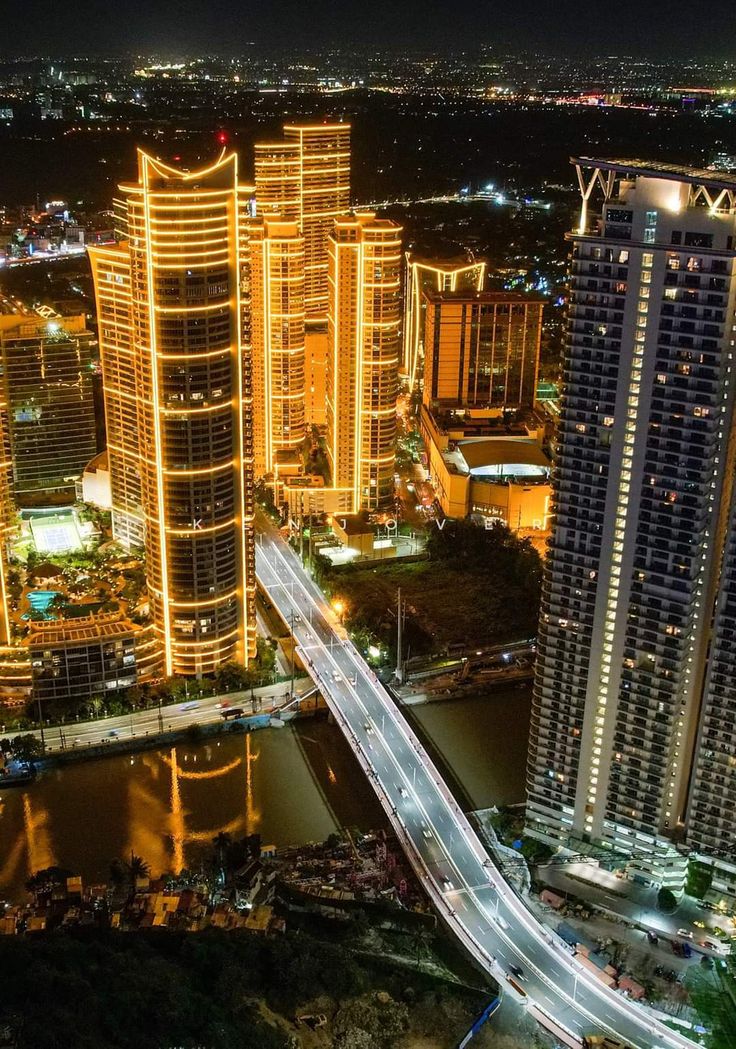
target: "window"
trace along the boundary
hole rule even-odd
[[[653,227],[648,227],[644,229],[644,235],[643,239],[644,243],[654,243],[656,236],[656,229]]]
[[[692,246],[706,248],[711,248],[713,241],[713,234],[702,233],[690,231],[685,233],[684,242],[686,246]]]
[[[680,245],[682,242],[682,231],[673,231],[671,235],[671,243],[674,245]]]
[[[699,271],[702,267],[702,260],[698,257],[688,257],[687,266],[687,270],[691,272],[695,272]]]
[[[607,210],[607,221],[615,223],[631,223],[633,218],[633,212],[630,210],[618,209],[609,207]]]

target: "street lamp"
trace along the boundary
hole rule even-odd
[[[338,615],[341,625],[343,621],[343,616],[346,610],[346,606],[345,602],[341,599],[335,599],[332,603],[332,607],[336,614]]]

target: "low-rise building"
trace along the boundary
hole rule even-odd
[[[488,522],[499,521],[517,532],[546,534],[549,528],[550,510],[550,460],[542,446],[543,428],[532,413],[526,420],[516,420],[507,414],[471,411],[455,413],[439,422],[425,406],[421,416],[421,427],[427,453],[429,478],[442,511],[448,517],[463,518],[470,514],[478,515]]]
[[[30,657],[34,696],[42,704],[55,701],[83,700],[131,687],[154,671],[160,656],[148,629],[138,626],[118,613],[79,618],[32,622],[27,641]]]

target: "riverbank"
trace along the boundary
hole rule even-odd
[[[268,728],[282,728],[287,722],[274,714],[265,713],[247,716],[235,720],[201,723],[194,721],[185,727],[118,739],[114,738],[106,739],[97,744],[89,744],[83,747],[70,747],[53,751],[34,761],[34,765],[38,772],[77,762],[82,762],[158,749],[184,741],[193,744],[235,733],[241,734]],[[289,715],[288,720],[327,714],[326,704],[322,703]]]
[[[436,678],[430,687],[426,684],[406,684],[395,691],[402,706],[415,706],[476,696],[480,693],[489,695],[495,691],[514,687],[526,690],[534,677],[534,668],[521,668],[511,667],[498,673],[483,675],[459,682],[453,678]]]

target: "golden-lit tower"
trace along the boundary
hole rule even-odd
[[[300,143],[293,141],[256,143],[254,149],[255,178],[258,215],[277,214],[283,218],[299,222],[301,218],[301,152]]]
[[[254,445],[255,473],[257,477],[278,472],[279,453],[294,450],[305,438],[305,367],[304,240],[295,221],[286,222],[274,216],[252,221],[248,228],[250,255],[250,335],[252,351],[254,414],[263,423],[256,428]]]
[[[3,388],[0,384],[0,646],[8,646],[12,644],[7,587],[7,576],[9,560],[9,549],[12,539],[16,532],[16,521],[17,517],[13,494],[13,465],[8,414],[8,405]]]
[[[333,487],[352,490],[352,510],[375,509],[393,500],[399,353],[401,226],[366,211],[336,220],[329,241],[329,290],[327,387],[328,449]]]
[[[425,293],[452,291],[482,291],[485,279],[486,263],[471,261],[464,258],[437,261],[422,258],[406,252],[403,339],[403,355],[401,367],[401,375],[408,383],[410,390],[414,390],[421,377],[421,362],[423,357],[426,320],[426,306]]]
[[[253,492],[251,415],[247,393],[248,367],[241,340],[240,257],[243,188],[238,186],[236,154],[224,155],[208,168],[191,172],[179,171],[139,151],[138,181],[120,187],[126,207],[128,240],[111,249],[91,249],[96,292],[101,315],[100,338],[108,424],[111,433],[110,458],[114,502],[134,444],[132,418],[136,418],[137,465],[152,617],[164,653],[166,674],[202,675],[233,659],[243,663],[254,654],[252,551]],[[115,322],[111,315],[113,301],[122,313]],[[119,447],[115,435],[125,433],[124,446]],[[112,285],[121,289],[117,300]]]
[[[327,314],[328,286],[327,241],[334,219],[348,212],[350,199],[350,125],[345,123],[299,124],[284,125],[284,138],[282,142],[257,145],[255,157],[256,199],[259,213],[274,212],[297,222],[305,242],[305,305],[307,321],[309,325],[325,323]]]
[[[100,353],[102,370],[112,507],[112,524],[114,538],[128,549],[144,545],[144,518],[141,500],[141,481],[139,463],[138,401],[136,385],[136,351],[131,329],[132,313],[130,254],[126,243],[108,247],[89,248],[95,287]]]

